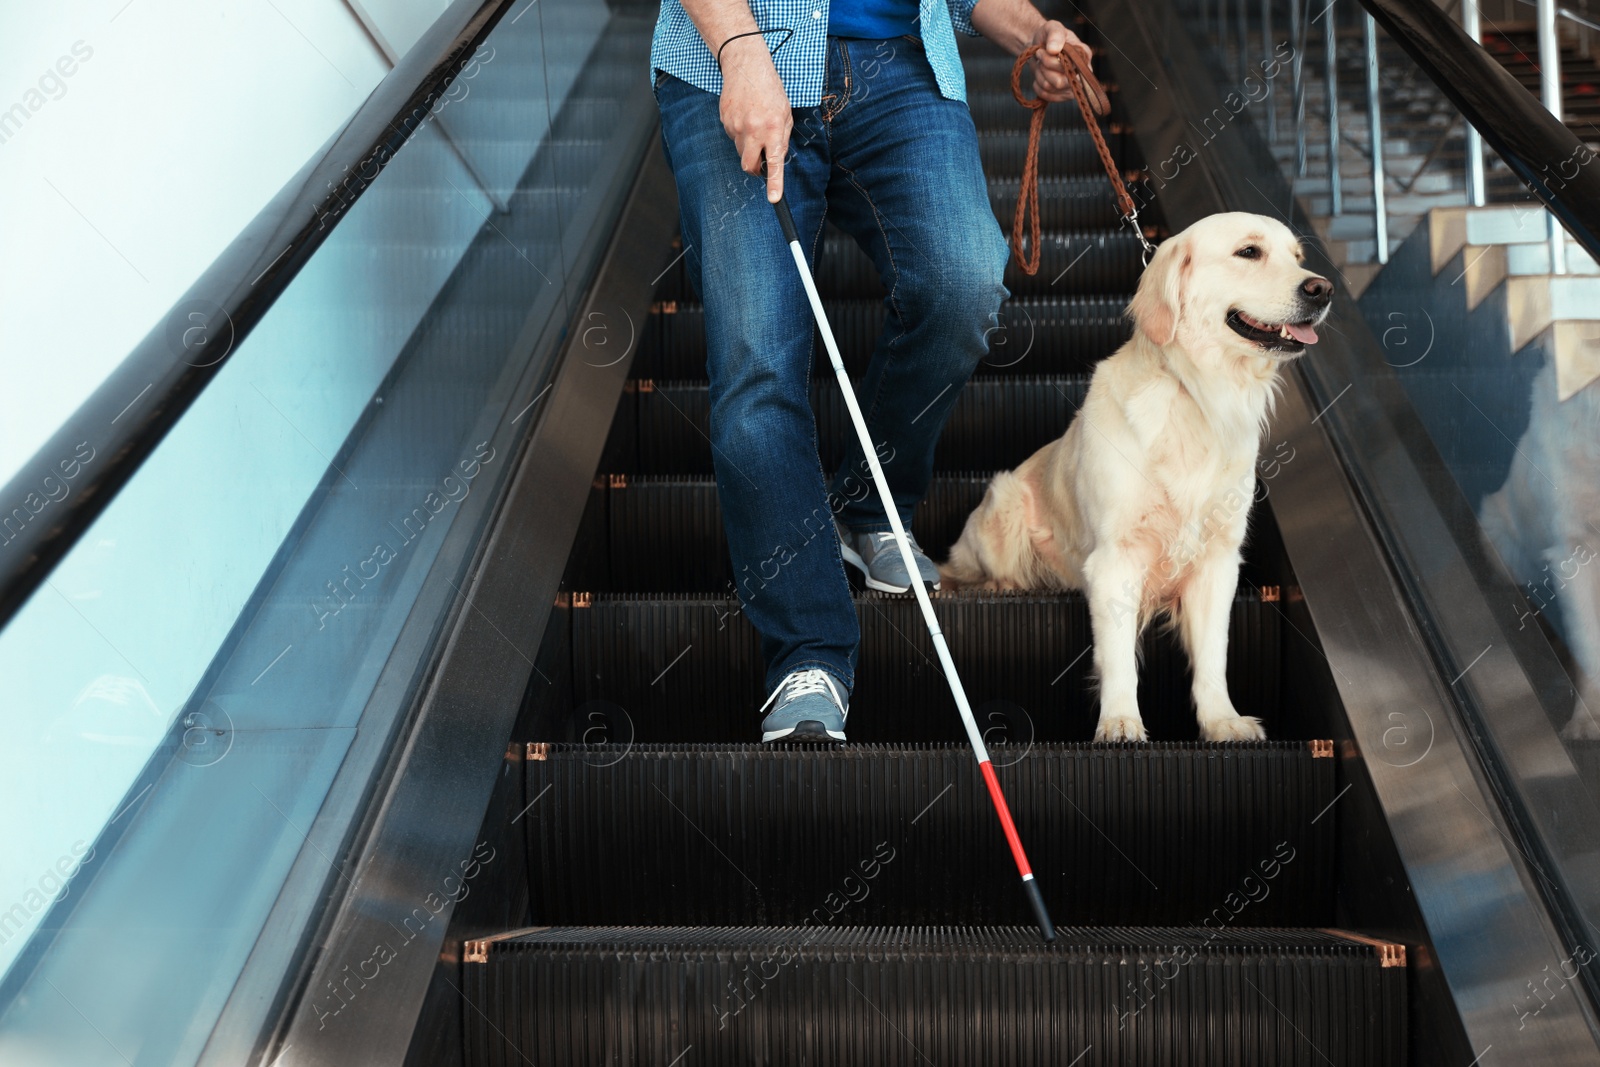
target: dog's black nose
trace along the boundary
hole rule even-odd
[[[1307,279],[1302,283],[1301,290],[1304,296],[1309,299],[1320,302],[1330,301],[1333,290],[1333,285],[1328,279],[1318,276],[1314,276]]]

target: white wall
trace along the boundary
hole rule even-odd
[[[354,14],[341,0],[9,0],[0,6],[0,348],[0,483],[7,481],[152,326],[239,231],[367,97],[389,68]],[[359,0],[381,31],[403,53],[447,5],[447,0]]]
[[[404,55],[409,49],[448,6],[448,0],[349,0],[358,17],[363,17],[396,55]]]

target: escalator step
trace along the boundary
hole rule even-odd
[[[596,480],[585,515],[585,527],[566,572],[565,587],[593,592],[669,593],[726,590],[733,577],[715,482],[710,477],[603,475]],[[936,475],[913,517],[912,533],[935,561],[942,560],[985,493],[991,474],[952,474]],[[1261,505],[1253,516],[1242,581],[1249,590],[1273,579],[1254,566],[1254,542],[1267,531],[1267,506]]]
[[[579,593],[569,595],[576,733],[596,710],[627,718],[626,735],[637,742],[748,741],[759,727],[755,711],[767,697],[757,636],[731,589],[720,595],[647,596]],[[980,722],[1010,721],[1009,735],[1018,741],[1088,741],[1094,730],[1098,707],[1091,680],[1090,630],[1086,603],[1081,594],[964,593],[934,595],[934,607]],[[963,737],[948,686],[930,645],[916,602],[910,597],[866,593],[855,597],[862,642],[848,733],[857,742],[957,741]],[[1241,713],[1260,717],[1273,738],[1297,738],[1290,710],[1279,707],[1282,618],[1276,604],[1254,594],[1236,597],[1231,615],[1228,674],[1230,692]],[[1153,740],[1193,740],[1199,735],[1190,704],[1187,659],[1170,634],[1155,629],[1146,636],[1140,688],[1141,712]]]
[[[716,486],[710,478],[650,477],[602,477],[593,492],[603,498],[604,551],[592,554],[584,569],[568,568],[569,586],[589,591],[664,592],[702,592],[726,589],[732,578]],[[976,474],[937,476],[913,520],[912,533],[937,559],[959,535],[968,515],[981,500],[990,476]],[[672,567],[661,567],[661,560],[672,560]]]
[[[1109,185],[1103,174],[1090,176],[1041,176],[1039,182],[1040,226],[1050,229],[1114,229],[1121,224],[1121,216]],[[990,179],[989,186],[991,204],[1004,233],[1009,235],[1021,182],[1015,177]],[[1136,187],[1137,183],[1130,182],[1127,187],[1140,203],[1150,203],[1153,195]],[[1140,216],[1148,221],[1154,218],[1153,205],[1149,213]]]
[[[1041,173],[1055,175],[1104,176],[1104,169],[1096,147],[1088,131],[1079,124],[1076,128],[1048,123],[1040,138],[1039,167]],[[1027,128],[1005,129],[980,129],[978,133],[980,155],[985,172],[993,177],[1016,177],[1023,172],[1028,140]],[[1123,170],[1131,169],[1133,160],[1139,159],[1134,139],[1128,133],[1105,131],[1105,141],[1114,159],[1119,161]]]
[[[1032,110],[1017,103],[1010,89],[1010,68],[1006,67],[1000,87],[992,87],[985,70],[969,86],[967,103],[977,129],[1010,128],[1026,129],[1031,121]],[[1082,115],[1075,103],[1070,100],[1049,106],[1046,118],[1047,128],[1084,129]],[[1024,90],[1032,96],[1032,76],[1024,80]],[[1102,119],[1102,130],[1106,122]]]
[[[1008,300],[989,339],[991,354],[978,366],[976,374],[1056,374],[1080,372],[1117,349],[1132,334],[1125,312],[1128,296],[1073,296]],[[641,325],[640,346],[631,372],[636,379],[705,379],[705,332],[701,305],[691,302],[663,302],[656,305],[648,322]],[[885,320],[885,309],[880,299],[826,300],[825,309],[849,371],[855,377],[863,372]],[[832,374],[819,341],[813,366],[819,376]]]
[[[1018,107],[1010,94],[1010,81],[1015,61],[1013,57],[998,50],[987,40],[957,40],[966,74],[969,98],[988,92],[1004,95],[1004,99],[1014,107]],[[1104,84],[1109,76],[1104,60],[1098,54],[1093,65],[1096,76]],[[1076,106],[1069,101],[1060,106],[1062,111],[1077,114]],[[1074,30],[1085,38],[1091,36],[1081,25]],[[1025,77],[1023,85],[1031,94],[1031,78]],[[1114,86],[1104,85],[1115,103]]]
[[[1115,229],[1114,219],[1103,229],[1046,228],[1041,234],[1041,254],[1039,272],[1030,277],[1009,260],[1003,281],[1014,297],[1038,297],[1081,294],[1131,294],[1142,268],[1139,244],[1128,229]],[[872,261],[852,237],[830,228],[821,242],[814,268],[819,291],[827,299],[882,298],[887,292]],[[657,301],[684,300],[692,293],[682,260],[670,272],[657,291]],[[1088,203],[1082,213],[1094,215],[1100,204]],[[1101,188],[1101,200],[1115,208],[1106,188]],[[1009,232],[1010,218],[1005,219],[1005,230]]]
[[[1079,234],[1118,231],[1122,221],[1111,190],[1103,175],[1091,176],[1042,176],[1039,185],[1040,225],[1047,231],[1071,231]],[[1038,285],[1037,276],[1020,287],[1012,284],[1027,277],[1009,271],[1007,283],[1014,295],[1026,295],[1035,292],[1110,292],[1109,283],[1097,282],[1103,288],[1093,289],[1085,279],[1099,276],[1088,270],[1096,258],[1093,252],[1056,286],[1042,290],[1027,289],[1027,285]],[[1004,233],[1009,235],[1019,190],[1019,180],[1015,177],[988,182],[991,205]],[[682,301],[699,299],[688,280],[686,259],[680,259],[669,268],[654,293],[657,301]],[[825,296],[851,291],[841,281],[831,276],[833,269],[827,262],[818,265],[817,280]],[[1068,263],[1060,263],[1052,270],[1052,250],[1046,247],[1040,273],[1046,285],[1060,274]],[[881,293],[881,286],[864,256],[853,268],[859,273],[865,266],[867,283],[853,282],[873,293]],[[824,251],[834,242],[854,243],[840,231],[829,226],[824,235]],[[1149,203],[1151,197],[1129,184],[1130,191],[1144,203]],[[1157,218],[1154,206],[1142,216],[1148,224]],[[1132,289],[1132,280],[1118,286],[1117,291]],[[1072,248],[1072,257],[1083,251],[1081,243]]]
[[[520,1064],[871,1064],[887,1067],[935,1064],[1239,1067],[1334,1064],[1344,1067],[1400,1067],[1407,1053],[1407,972],[1399,946],[1376,945],[1332,931],[1066,928],[1048,949],[1029,928],[801,927],[603,927],[538,929],[467,943],[463,993],[475,1010],[466,1012],[466,1062],[474,1067]]]
[[[935,450],[935,469],[997,470],[1013,468],[1038,449],[1065,432],[1087,391],[1088,376],[1040,376],[973,379],[958,396]],[[708,386],[697,382],[653,382],[624,396],[622,413],[611,431],[616,443],[606,458],[620,464],[605,473],[632,474],[712,474]],[[825,470],[836,470],[854,433],[837,382],[821,378],[812,383],[812,409],[816,413],[819,454]],[[632,401],[631,419],[625,408]]]
[[[981,925],[1027,923],[1031,918],[976,764],[967,745],[778,748],[758,745],[610,745],[530,745],[525,795],[541,799],[525,823],[536,919],[553,925],[662,924],[828,924]],[[1320,817],[1337,793],[1331,742],[1273,742],[1246,744],[1055,745],[1000,742],[1001,723],[990,722],[993,761],[1052,915],[1075,924],[1327,925],[1335,920],[1334,816]]]
[[[1030,277],[1009,260],[1003,281],[1014,297],[1038,297],[1073,294],[1132,294],[1142,269],[1140,244],[1128,229],[1090,231],[1042,230],[1039,272]],[[835,231],[827,235],[817,256],[816,273],[820,292],[827,298],[881,297],[886,293],[873,263],[851,237]]]

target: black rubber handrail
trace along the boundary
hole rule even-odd
[[[1361,4],[1440,89],[1581,246],[1600,261],[1600,161],[1583,143],[1510,73],[1431,0],[1360,0]]]
[[[456,0],[394,67],[333,138],[242,231],[149,334],[0,491],[0,629],[5,626],[148,457],[261,319],[396,152],[429,121],[435,105],[515,0]]]

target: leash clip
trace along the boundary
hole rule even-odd
[[[1142,266],[1147,268],[1157,249],[1144,233],[1139,221],[1139,209],[1130,196],[1131,210],[1123,217],[1123,221],[1130,226],[1142,247],[1141,258]]]

